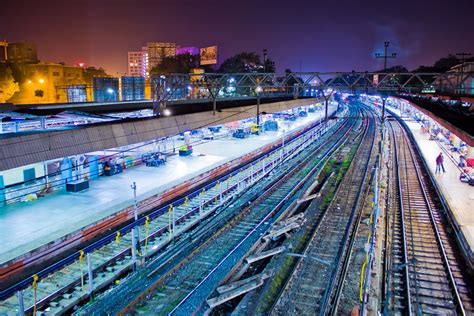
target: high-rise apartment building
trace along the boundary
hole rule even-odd
[[[21,63],[25,64],[32,63],[39,63],[37,56],[36,44],[30,43],[20,42],[22,43],[8,43],[7,52],[7,58],[9,62],[16,63]]]
[[[151,69],[156,66],[162,63],[163,58],[176,56],[176,43],[148,42],[146,47],[142,47],[141,51],[128,52],[128,76],[139,76],[149,78],[149,74]]]
[[[152,42],[148,42],[147,45],[149,68],[150,69],[162,63],[163,58],[176,56],[176,43],[170,43]]]
[[[140,76],[145,78],[149,77],[149,65],[148,52],[147,47],[142,47],[142,51],[128,52],[128,76]]]
[[[7,55],[8,42],[4,41],[0,41],[0,62],[5,62],[7,61],[8,53]]]

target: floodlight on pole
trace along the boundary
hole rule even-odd
[[[384,55],[379,54],[381,53],[376,53],[375,56],[377,58],[383,58],[384,60],[384,72],[388,71],[387,70],[387,59],[390,58],[396,58],[397,56],[397,54],[395,52],[390,55],[387,54],[387,52],[390,42],[386,41],[384,43]]]

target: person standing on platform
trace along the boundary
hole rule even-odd
[[[441,173],[441,169],[445,174],[445,169],[443,164],[444,160],[443,154],[441,152],[436,159],[436,172],[434,173]]]
[[[459,157],[459,162],[458,166],[462,168],[465,168],[467,165],[467,161],[465,157],[463,157],[465,156],[461,154]]]

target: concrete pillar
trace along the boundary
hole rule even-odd
[[[88,274],[88,288],[90,297],[92,300],[92,295],[94,287],[93,282],[93,275],[92,266],[91,253],[87,253]]]
[[[18,314],[19,316],[23,316],[25,313],[24,304],[24,300],[22,290],[18,290],[20,291],[17,291],[18,305]]]
[[[41,117],[40,120],[40,126],[42,130],[46,129],[46,117]]]
[[[0,177],[0,206],[5,205],[5,200],[6,200],[5,196],[5,192],[4,188],[5,188],[3,176],[1,174]]]
[[[71,160],[67,157],[62,160],[60,165],[61,175],[62,179],[64,182],[65,183],[73,181],[72,170],[72,164]]]
[[[99,173],[98,158],[97,156],[89,156],[88,158],[89,170],[90,174],[89,176],[91,180],[96,179],[99,177]]]

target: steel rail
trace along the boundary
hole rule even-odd
[[[420,185],[423,194],[423,198],[425,202],[433,229],[435,233],[437,243],[441,253],[445,267],[447,271],[449,280],[454,296],[455,303],[457,307],[459,312],[463,315],[467,314],[464,309],[462,301],[458,291],[450,265],[446,253],[437,225],[436,221],[434,217],[432,208],[429,201],[427,192],[425,187],[426,185],[423,179],[417,163],[416,156],[404,129],[400,127],[402,131],[404,137],[414,166],[416,171],[416,175]]]
[[[180,302],[181,303],[180,305],[185,302],[188,297],[189,297],[195,292],[196,288],[195,287],[193,292],[193,289],[190,294],[189,292],[187,297]],[[197,287],[200,285],[212,275],[212,272],[210,275],[209,273],[205,280],[202,280]],[[337,143],[336,144],[332,146],[330,150],[327,152],[325,156],[330,152]],[[299,168],[298,166],[301,166],[302,162],[299,162],[301,163],[294,169],[298,169]],[[313,152],[309,157],[314,156],[316,153]],[[234,252],[238,249],[238,245],[236,248],[235,246],[233,252]],[[308,160],[308,158],[306,158],[303,162]],[[255,229],[258,229],[258,227],[255,227]],[[216,271],[217,268],[213,270],[214,271]],[[180,306],[176,306],[177,309]],[[246,239],[249,237],[250,237],[249,235]],[[221,263],[221,265],[223,261],[224,262],[223,260]],[[329,140],[326,141],[329,142]],[[227,258],[229,257],[227,256],[226,256]],[[340,141],[339,139],[338,141]],[[322,157],[321,159],[323,159]],[[265,195],[264,193],[263,195]],[[281,205],[280,203],[279,205]],[[310,172],[311,174],[311,171]],[[298,185],[297,186],[298,188]],[[240,244],[241,246],[241,243]]]
[[[126,304],[128,305],[123,309],[122,308],[122,312],[128,309],[133,305],[135,301],[139,299],[141,294],[139,294],[135,299],[134,298],[130,304]],[[153,286],[149,286],[148,288],[153,288]],[[161,280],[164,277],[160,277]],[[290,153],[289,153],[290,155],[292,154]],[[213,237],[209,238],[212,239],[212,238]]]
[[[326,211],[330,208],[328,206],[324,211],[319,222],[315,226],[313,230],[312,235],[310,241],[308,241],[304,247],[303,251],[302,256],[298,256],[294,265],[290,273],[290,277],[286,278],[278,294],[277,299],[275,299],[270,309],[270,310],[274,310],[279,303],[279,299],[287,287],[295,272],[302,261],[304,257],[308,256],[309,247],[311,243],[311,239],[312,241],[316,235],[315,235],[321,224],[323,219],[326,215]],[[343,189],[339,186],[336,191],[335,196]],[[360,136],[364,131],[360,131],[358,135],[354,139]],[[357,147],[358,149],[362,141],[358,145]]]
[[[301,187],[314,173],[323,162],[327,158],[338,148],[344,143],[345,137],[350,131],[350,129],[348,129],[344,136],[339,139],[335,144],[331,146],[329,150],[321,157],[319,162],[313,167],[303,179],[299,181],[295,187],[256,225],[224,258],[207,274],[205,278],[198,283],[195,288],[186,295],[186,297],[181,300],[169,314],[172,315],[178,311],[178,310],[193,294],[199,290],[200,286],[206,282],[216,271],[220,267],[221,267],[228,258],[239,249],[240,246],[257,231],[257,229],[261,226],[279,210]],[[305,160],[295,167],[295,169],[299,169],[303,165],[307,164],[309,159],[305,159]],[[273,186],[279,186],[287,178],[285,177]]]
[[[431,224],[438,248],[451,290],[456,308],[458,313],[462,315],[466,315],[462,301],[458,291],[457,287],[443,244],[430,203],[426,189],[426,185],[423,179],[418,165],[416,156],[413,149],[410,141],[403,126],[397,121],[396,123],[399,129],[405,148],[405,154],[407,150],[410,156],[405,156],[406,164],[411,163],[415,170],[416,180],[420,187],[423,199]],[[405,262],[405,275],[407,302],[407,306],[408,310],[406,311],[410,316],[413,312],[412,300],[410,289],[410,279],[409,264],[406,249],[406,242],[407,238],[406,234],[405,213],[403,202],[400,171],[399,166],[399,157],[400,153],[394,126],[393,126],[392,122],[389,122],[394,139],[395,149],[395,157],[397,161],[397,177],[399,185],[399,205],[401,213],[401,219],[403,235],[402,234],[404,248]],[[413,255],[416,258],[414,247],[412,247]],[[420,304],[419,299],[416,300],[418,306]],[[417,281],[417,279],[415,275],[415,285]],[[414,287],[417,291],[417,286]]]
[[[410,284],[410,278],[408,258],[407,247],[406,243],[407,237],[406,239],[405,210],[403,205],[402,188],[400,173],[399,152],[395,131],[392,129],[392,133],[394,145],[394,158],[396,170],[397,188],[399,203],[400,212],[401,216],[400,216],[402,235],[403,255],[404,263],[405,287],[405,292],[407,296],[407,311],[408,315],[412,315]],[[388,124],[392,127],[391,122]]]
[[[138,220],[126,225],[120,229],[109,234],[97,241],[83,248],[84,253],[88,253],[100,248],[105,245],[114,241],[118,231],[122,237],[127,233],[133,230],[134,226],[143,226],[146,220],[146,216],[141,216]],[[200,193],[203,187],[206,191],[214,186],[219,181],[223,182],[228,178],[236,175],[241,170],[246,168],[251,164],[259,161],[275,153],[283,147],[282,143],[269,152],[256,158],[256,159],[245,164],[241,167],[198,189],[189,194],[188,197],[193,197]],[[80,255],[78,251],[53,264],[36,273],[40,280],[50,274],[53,273],[78,260]],[[0,300],[3,300],[13,295],[19,290],[26,288],[31,285],[33,281],[33,277],[28,277],[0,292]],[[316,122],[308,127],[299,131],[300,135],[285,143],[285,147],[305,136],[309,132],[314,130],[320,128],[320,124]],[[148,214],[150,220],[154,219],[168,211],[168,204],[153,211]],[[129,248],[124,250],[109,260],[109,262],[115,261],[128,253],[130,250]],[[54,299],[53,295],[49,295],[36,302],[43,304]],[[185,196],[171,202],[178,205],[184,203]],[[77,285],[80,280],[79,278],[73,284],[69,284],[69,287]],[[62,288],[51,294],[59,294],[63,293]],[[33,306],[26,308],[26,312],[32,310]],[[98,271],[105,263],[98,267],[93,271]],[[149,236],[156,235],[160,231],[156,231]],[[194,211],[198,210],[195,207]]]
[[[349,268],[351,256],[353,250],[364,209],[366,202],[367,197],[370,190],[369,186],[373,177],[372,176],[367,185],[366,185],[364,191],[361,185],[360,189],[359,187],[358,197],[355,203],[354,212],[359,206],[361,195],[363,198],[362,205],[360,206],[360,210],[355,221],[351,239],[349,247],[345,253],[342,270],[340,273],[341,276],[337,285],[336,286],[336,291],[335,295],[333,299],[333,304],[329,306],[331,309],[330,311],[331,315],[335,315],[337,311],[338,306],[342,292],[343,287]],[[366,181],[366,180],[371,160],[375,145],[375,141],[376,137],[374,136],[369,155],[365,169],[364,177],[361,182],[363,185]],[[374,129],[378,128],[377,127],[376,120],[374,120],[375,124]]]
[[[348,224],[345,229],[344,236],[337,260],[335,264],[336,268],[334,269],[330,279],[323,298],[319,315],[326,315],[329,309],[333,308],[334,313],[337,307],[330,304],[331,299],[333,292],[339,274],[339,270],[342,260],[343,268],[343,275],[349,263],[349,259],[353,246],[359,222],[356,220],[355,227],[351,227],[354,225],[354,218],[360,205],[360,200],[363,195],[363,190],[368,188],[362,184],[366,183],[371,154],[372,154],[375,142],[375,134],[369,149],[369,156],[363,170],[363,176],[356,194],[357,197],[352,208]],[[358,152],[370,128],[370,121],[367,125],[366,130],[358,148]],[[336,294],[337,300],[340,295],[340,290],[345,277],[343,276],[339,284]],[[357,218],[359,221],[362,212],[360,211]],[[344,251],[345,247],[349,241],[349,247]]]

